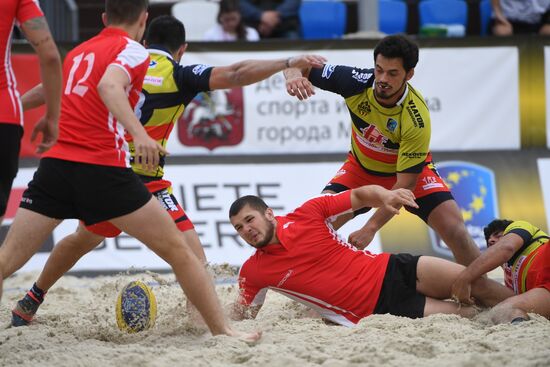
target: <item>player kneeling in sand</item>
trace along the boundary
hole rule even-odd
[[[239,276],[240,297],[231,310],[233,319],[254,318],[262,306],[267,290],[272,289],[308,306],[315,310],[324,318],[341,325],[352,326],[361,319],[372,314],[389,314],[416,318],[438,313],[458,314],[467,317],[473,317],[477,312],[473,306],[466,306],[450,301],[452,284],[464,266],[435,257],[385,253],[373,254],[366,250],[359,250],[338,237],[331,223],[339,215],[365,207],[381,207],[396,214],[403,205],[417,207],[413,193],[407,189],[387,190],[375,184],[338,193],[315,197],[285,216],[276,216],[263,200],[255,196],[245,196],[232,203],[229,214],[231,223],[243,239],[258,250],[242,266]],[[510,290],[494,281],[480,277],[472,285],[473,296],[484,306],[493,306],[513,294]]]
[[[471,284],[484,274],[500,266],[504,269],[506,286],[513,290],[516,295],[500,303],[491,310],[492,321],[496,323],[503,322],[517,322],[529,319],[527,312],[536,313],[550,319],[550,239],[547,234],[526,221],[513,221],[497,219],[491,222],[484,230],[488,248],[484,253],[463,270],[453,285],[452,292],[455,298],[465,303],[471,303]]]

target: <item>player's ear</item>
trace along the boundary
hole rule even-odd
[[[142,13],[139,20],[140,21],[139,25],[142,27],[145,27],[148,17],[149,13],[146,11]]]
[[[276,217],[275,216],[273,210],[271,208],[267,208],[264,215],[265,215],[266,218],[271,221],[272,220]]]
[[[414,68],[410,69],[406,74],[406,79],[407,81],[411,79],[414,75]]]
[[[178,48],[178,49],[176,53],[176,60],[180,61],[187,48],[188,44],[186,43],[182,45]]]
[[[107,15],[104,11],[101,16],[102,20],[104,26],[107,27],[108,25],[108,20]]]

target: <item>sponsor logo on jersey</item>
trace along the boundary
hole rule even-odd
[[[334,71],[336,66],[337,65],[326,64],[325,65],[322,72],[322,78],[329,79]]]
[[[150,60],[149,67],[150,68],[154,68],[159,64],[154,60]]]
[[[459,207],[468,232],[480,249],[486,248],[486,244],[483,229],[483,227],[495,218],[499,218],[495,179],[493,171],[486,167],[468,162],[460,161],[438,162],[438,172],[451,191]],[[430,234],[433,250],[439,253],[451,257],[452,253],[448,247],[434,231],[430,229]]]
[[[362,83],[367,83],[373,74],[371,73],[367,73],[358,71],[354,69],[352,71],[352,77],[358,81]]]
[[[370,104],[368,100],[365,100],[358,104],[357,109],[359,113],[360,114],[364,116],[365,116],[371,112],[371,109]]]
[[[162,86],[164,79],[164,77],[157,77],[149,75],[146,75],[143,83],[146,84],[156,86]]]
[[[379,145],[384,145],[389,139],[379,131],[375,125],[368,125],[368,126],[360,129],[361,134],[365,139],[367,141],[372,144]]]
[[[346,174],[348,172],[344,169],[341,169],[337,171],[334,177],[335,178],[337,178],[341,176]]]
[[[401,152],[400,155],[405,157],[409,159],[417,159],[424,158],[429,154],[426,152]]]
[[[394,132],[396,129],[398,124],[396,120],[391,118],[389,118],[386,124],[386,128],[391,132]]]
[[[294,272],[293,269],[289,269],[285,275],[277,285],[277,287],[281,287],[290,277],[293,273]]]
[[[412,120],[415,127],[425,128],[424,127],[424,122],[417,107],[412,99],[407,103],[406,109],[410,116]]]
[[[218,90],[205,93],[201,93],[192,101],[188,104],[178,122],[178,138],[183,145],[192,146],[202,146],[210,150],[214,149],[221,146],[230,146],[237,145],[242,141],[244,134],[244,125],[243,114],[244,110],[243,99],[243,91],[240,87],[227,90]]]
[[[192,72],[196,75],[200,75],[209,67],[208,65],[200,64],[198,65],[196,65],[192,70]]]

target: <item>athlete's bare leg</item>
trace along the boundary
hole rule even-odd
[[[36,282],[37,287],[46,292],[67,272],[72,268],[77,261],[101,243],[105,238],[89,231],[79,222],[77,230],[73,233],[65,237],[56,244]]]
[[[435,299],[430,297],[426,297],[426,302],[424,310],[424,317],[434,314],[456,314],[467,318],[471,318],[475,316],[479,313],[473,306],[463,305],[456,303],[457,302]]]
[[[454,200],[448,200],[443,202],[433,209],[428,218],[428,225],[438,233],[441,238],[449,247],[453,253],[457,263],[467,266],[482,253],[469,234],[466,228],[458,206]]]
[[[525,319],[529,319],[527,313],[535,313],[550,319],[550,291],[544,288],[535,288],[526,292],[509,298],[498,304],[490,311],[491,319],[494,323],[500,323],[509,322],[516,318],[520,317]]]
[[[197,233],[194,229],[190,229],[182,232],[180,232],[183,242],[189,246],[193,252],[202,263],[206,264],[207,260],[204,251]]]
[[[464,266],[439,258],[427,256],[420,256],[417,267],[417,291],[428,297],[440,300],[450,299],[452,286],[453,283],[464,268]],[[506,287],[486,277],[482,277],[472,283],[472,296],[485,306],[492,307],[507,298],[513,296],[513,291]]]
[[[206,256],[203,249],[199,238],[197,233],[194,229],[190,229],[180,233],[184,243],[190,246],[190,247],[193,252],[201,262],[202,264],[206,265],[207,263]],[[207,326],[201,316],[198,310],[188,298],[186,303],[186,307],[191,319],[196,327],[204,328]]]
[[[22,267],[39,249],[61,220],[50,218],[41,214],[22,208],[19,208],[2,246],[0,248],[0,276],[2,280],[9,276]],[[2,294],[0,285],[0,300]]]
[[[187,296],[200,312],[213,335],[224,334],[232,336],[237,336],[252,341],[259,339],[260,333],[243,334],[233,330],[226,320],[209,275],[201,262],[193,252],[190,247],[183,242],[179,231],[171,218],[154,197],[149,202],[139,209],[130,214],[112,219],[111,222],[117,227],[146,244],[152,250],[171,265],[178,281]]]

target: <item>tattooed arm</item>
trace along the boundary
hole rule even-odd
[[[37,53],[40,62],[41,76],[43,87],[42,93],[46,107],[46,114],[37,124],[30,139],[34,140],[40,131],[43,135],[42,141],[37,148],[37,152],[41,153],[52,147],[57,139],[58,129],[58,122],[60,111],[60,106],[62,83],[61,60],[57,47],[51,34],[47,23],[45,17],[36,17],[28,20],[21,24],[21,28],[27,39]]]

